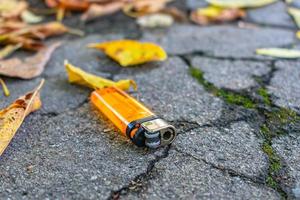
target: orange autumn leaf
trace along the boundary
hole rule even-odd
[[[41,50],[33,56],[25,58],[26,59],[22,60],[18,58],[13,58],[5,60],[1,60],[0,63],[0,74],[6,76],[11,77],[15,77],[25,79],[30,79],[39,76],[43,71],[52,54],[57,47],[61,44],[57,42],[48,47]]]
[[[48,7],[53,8],[57,8],[62,7],[67,10],[76,11],[82,11],[88,9],[89,5],[90,5],[88,1],[86,0],[46,0],[45,2]]]
[[[208,25],[206,24],[225,22],[232,21],[246,16],[246,14],[244,10],[237,8],[224,8],[212,6],[211,6],[204,8],[200,8],[192,12],[190,16],[191,20],[196,23],[202,25]]]
[[[66,9],[67,10],[78,11],[82,11],[87,10],[90,4],[89,3],[87,0],[58,0],[59,4],[59,7],[62,7]]]
[[[114,40],[116,41],[102,42],[104,43],[94,44],[90,44],[89,47],[92,48],[100,49],[101,50],[110,57],[116,61],[122,66],[124,67],[132,65],[140,64],[152,61],[162,61],[166,59],[167,59],[167,55],[163,48],[153,43],[145,42],[141,42],[133,40]]]
[[[41,89],[44,83],[44,80],[42,80],[38,87],[33,91],[28,93],[23,96],[20,97],[8,107],[0,111],[0,156],[1,156],[7,147],[19,128],[27,115],[37,110],[41,107],[40,92]]]

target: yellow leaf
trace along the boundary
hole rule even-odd
[[[222,8],[214,6],[208,6],[210,7],[202,8],[197,9],[197,14],[202,15],[209,17],[215,18],[213,17],[218,17],[224,9],[225,8]]]
[[[212,5],[222,7],[239,8],[251,8],[264,6],[275,2],[279,0],[205,0]]]
[[[10,92],[5,83],[3,80],[3,79],[0,78],[0,84],[2,85],[3,91],[5,95],[5,96],[9,96],[10,94]]]
[[[167,55],[165,51],[159,46],[155,44],[147,42],[141,42],[133,40],[114,40],[116,41],[102,42],[104,43],[94,44],[90,44],[89,47],[92,48],[100,49],[110,57],[116,61],[122,66],[124,67],[132,65],[140,64],[152,61],[162,61],[166,59],[167,59]]]
[[[37,110],[41,107],[41,103],[40,96],[39,97],[40,90],[44,83],[44,80],[42,80],[38,87],[33,91],[26,94],[25,95],[20,97],[13,103],[8,107],[0,111],[0,157],[14,136],[24,120],[26,116],[33,112]]]
[[[294,8],[288,8],[288,12],[293,18],[295,22],[299,29],[300,27],[300,9]]]
[[[77,67],[74,66],[65,61],[65,65],[68,75],[70,84],[71,83],[73,83],[84,86],[94,89],[98,89],[111,86],[115,86],[123,90],[129,90],[132,85],[135,90],[136,90],[137,86],[135,82],[132,80],[121,80],[116,82],[97,76],[86,72]]]
[[[263,48],[261,49],[257,49],[256,52],[257,54],[280,58],[291,58],[289,59],[296,58],[300,58],[300,51],[298,50],[289,49],[279,48]]]
[[[239,8],[224,8],[213,6],[209,6],[205,8],[200,8],[196,10],[191,12],[190,19],[194,22],[201,25],[206,25],[215,22],[223,22],[232,21],[241,18],[245,17],[246,15],[245,11]]]
[[[296,36],[299,40],[300,38],[300,31],[297,31]]]

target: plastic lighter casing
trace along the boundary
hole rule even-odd
[[[152,112],[139,102],[129,95],[123,91],[115,87],[108,87],[92,92],[91,98],[91,102],[108,118],[118,127],[122,134],[126,136],[132,140],[132,142],[138,146],[147,146],[151,148],[155,148],[169,144],[175,139],[176,135],[176,131],[174,127],[162,119],[159,118]]]

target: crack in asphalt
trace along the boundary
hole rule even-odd
[[[260,132],[264,139],[264,143],[262,146],[262,150],[268,158],[269,164],[268,172],[268,176],[265,181],[269,187],[275,189],[280,195],[282,199],[287,199],[288,195],[284,188],[281,184],[280,178],[278,174],[279,168],[286,178],[288,176],[287,172],[282,170],[282,165],[283,161],[277,153],[275,153],[272,147],[272,141],[277,135],[269,132],[270,125],[276,131],[281,131],[283,124],[278,124],[278,122],[272,121],[272,117],[281,119],[282,111],[278,109],[271,100],[270,96],[266,91],[263,101],[254,100],[255,103],[253,109],[257,111],[259,116],[263,119],[263,123],[260,127]],[[226,89],[222,88],[222,89],[216,87],[211,83],[207,82],[206,80],[198,81],[201,84],[206,84],[206,86],[214,87],[214,89],[221,90],[225,92],[230,92],[234,94],[243,94],[246,98],[253,99],[253,94],[258,94],[260,89],[265,89],[269,83],[277,69],[276,70],[275,63],[277,61],[271,60],[271,64],[269,66],[271,69],[269,73],[265,77],[261,76],[255,77],[260,80],[260,82],[256,80],[260,87],[256,88],[253,88],[251,93],[247,92],[246,95],[240,91],[233,91]],[[178,56],[190,67],[192,66],[190,59],[193,55],[202,55],[194,52],[191,56],[190,54]],[[232,106],[242,106],[246,109],[248,108],[243,105],[237,104],[233,101],[231,102]],[[246,60],[244,59],[229,58],[235,60]],[[288,118],[293,115],[288,112]],[[265,126],[267,131],[262,130]],[[259,61],[257,60],[249,59],[253,61]],[[229,59],[227,58],[218,58],[221,59]],[[205,85],[202,86],[207,89]],[[221,98],[225,98],[222,95]]]
[[[194,155],[188,153],[180,150],[176,147],[172,148],[179,153],[183,154],[186,156],[188,156],[200,162],[203,162],[208,165],[217,170],[223,172],[221,173],[227,174],[232,177],[238,177],[243,180],[245,181],[249,181],[255,184],[262,186],[262,185],[265,186],[265,184],[263,179],[259,177],[253,177],[245,175],[241,173],[237,172],[236,171],[232,169],[228,169],[223,166],[212,163],[203,158],[199,158],[194,156]]]
[[[147,167],[146,172],[141,173],[136,176],[127,184],[122,187],[118,190],[115,190],[111,191],[111,195],[106,199],[111,200],[119,199],[121,197],[120,196],[128,194],[131,191],[136,190],[134,191],[139,191],[144,187],[146,182],[150,179],[152,179],[153,174],[152,173],[153,169],[155,168],[155,164],[159,162],[161,160],[168,157],[170,148],[171,148],[171,144],[167,146],[166,146],[162,154],[163,155],[155,156],[157,157],[149,162]]]

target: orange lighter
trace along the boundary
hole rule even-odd
[[[91,96],[91,102],[107,117],[118,127],[123,135],[129,137],[133,143],[140,147],[146,146],[150,148],[156,148],[162,146],[167,145],[173,142],[176,136],[176,131],[173,125],[169,125],[165,120],[161,119],[139,102],[129,95],[123,91],[115,87],[107,87],[109,88],[100,89],[93,92]]]

